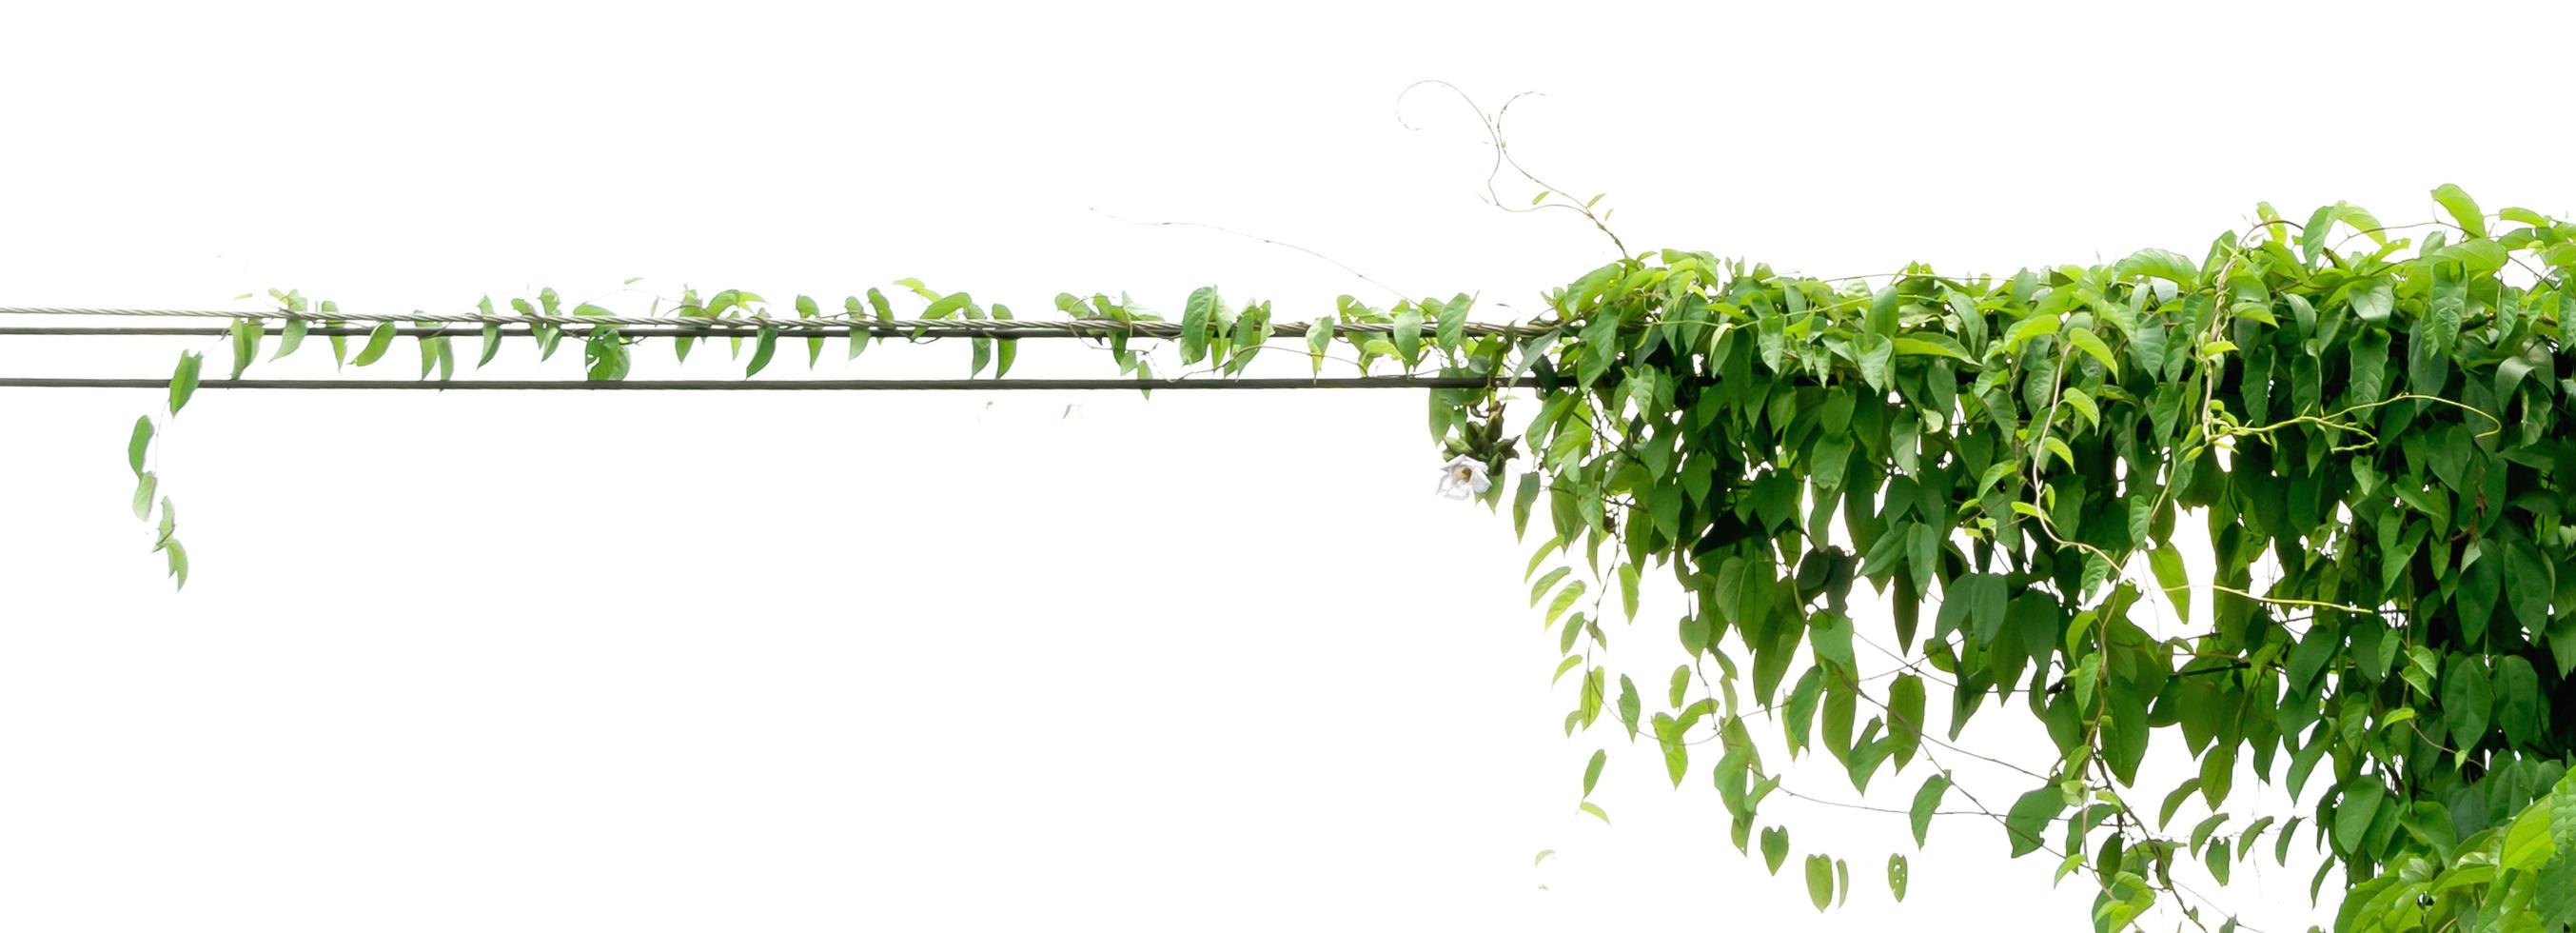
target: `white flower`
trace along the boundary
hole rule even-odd
[[[1452,459],[1441,467],[1442,475],[1436,491],[1439,495],[1456,500],[1465,500],[1484,494],[1492,486],[1485,465],[1469,456],[1462,455]]]

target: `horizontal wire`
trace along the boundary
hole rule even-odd
[[[1538,386],[1536,378],[1486,379],[1473,377],[1387,376],[1379,377],[1183,379],[1058,379],[1052,378],[876,380],[642,380],[599,381],[575,380],[359,380],[209,379],[198,383],[197,389],[308,390],[498,390],[644,391],[665,390],[712,391],[855,391],[1148,390],[1166,391],[1408,388],[1431,389]],[[104,388],[167,389],[169,379],[0,377],[0,388]]]
[[[0,306],[0,314],[281,320],[300,318],[310,321],[530,325],[620,328],[621,333],[645,335],[627,328],[659,328],[669,331],[658,336],[689,336],[711,332],[753,332],[766,327],[803,337],[820,330],[832,333],[859,331],[877,335],[962,336],[1029,338],[1126,336],[1176,339],[1185,331],[1182,322],[1096,319],[1048,320],[867,320],[844,317],[784,318],[644,317],[529,315],[335,313],[329,316],[273,310],[254,313],[214,310],[85,308]],[[229,334],[229,329],[189,329],[184,335],[145,328],[13,328],[0,333],[120,334],[201,336]],[[1551,329],[1542,326],[1469,322],[1461,328],[1466,335],[1535,335]],[[1390,334],[1398,328],[1390,322],[1332,324],[1334,333]],[[1273,337],[1303,337],[1309,333],[1311,322],[1279,321],[1269,327]],[[1421,331],[1428,336],[1437,332],[1437,323],[1425,322]],[[345,336],[363,335],[367,331],[334,327]],[[423,329],[426,335],[440,335],[439,329]]]

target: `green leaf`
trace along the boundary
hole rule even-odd
[[[1606,763],[1606,749],[1597,749],[1595,753],[1589,760],[1585,769],[1583,780],[1583,796],[1588,797],[1593,790]]]
[[[1789,840],[1787,830],[1782,827],[1766,827],[1760,831],[1760,847],[1769,873],[1776,876],[1780,868],[1784,863],[1789,851]]]
[[[1905,857],[1899,853],[1891,854],[1887,869],[1888,884],[1896,901],[1901,902],[1906,895],[1910,873],[1910,867]]]
[[[2201,778],[2193,777],[2185,780],[2167,795],[2160,808],[2157,827],[2161,829],[2170,823],[2174,815],[2185,802],[2200,788]]]
[[[1949,775],[1945,772],[1935,774],[1926,780],[1917,792],[1909,811],[1912,832],[1919,848],[1926,844],[1929,825],[1950,785]]]
[[[1829,857],[1821,854],[1808,856],[1804,866],[1805,881],[1811,901],[1820,913],[1831,907],[1835,891],[1833,862]]]
[[[2065,332],[2065,337],[2074,348],[2096,358],[2116,380],[2119,372],[2118,361],[2108,346],[2091,328],[2077,327]]]
[[[2199,268],[2184,255],[2167,250],[2150,248],[2139,250],[2116,264],[2112,272],[2119,277],[2146,276],[2165,279],[2185,287],[2191,286],[2198,279]]]
[[[746,368],[745,379],[754,376],[766,366],[774,356],[778,330],[770,326],[762,326],[757,329],[754,353]]]
[[[1583,812],[1593,815],[1606,824],[1610,824],[1611,820],[1603,809],[1596,804],[1586,801],[1579,804],[1579,809]]]
[[[2338,849],[2343,852],[2356,852],[2371,824],[2386,794],[2385,787],[2376,775],[2356,775],[2340,785],[2341,798],[2335,809],[2335,822],[2333,834]]]
[[[1633,622],[1637,614],[1639,594],[1639,567],[1634,563],[1623,563],[1618,566],[1617,574],[1624,611],[1628,621]]]
[[[2542,714],[2546,701],[2542,694],[2536,669],[2526,658],[2518,655],[2507,655],[2498,662],[2495,690],[2500,706],[2499,724],[2511,746],[2522,749],[2542,735]]]
[[[500,324],[488,323],[481,328],[481,353],[476,364],[478,370],[495,358],[502,342]]]
[[[170,542],[175,529],[175,506],[167,496],[161,498],[161,517],[156,535],[155,551],[163,550]]]
[[[1583,580],[1573,580],[1558,592],[1547,613],[1546,621],[1552,623],[1569,609],[1586,591],[1586,586]]]
[[[2192,597],[2182,557],[2172,543],[2168,542],[2159,545],[2149,552],[2149,563],[2158,584],[2174,607],[2180,620],[2186,624],[2190,623]]]
[[[2486,735],[2494,699],[2488,672],[2478,658],[2463,654],[2454,654],[2449,657],[2442,674],[2441,712],[2449,727],[2453,746],[2464,751],[2475,748]]]
[[[1953,341],[1941,335],[1925,333],[1920,335],[1895,337],[1890,340],[1894,355],[1900,356],[1917,355],[1940,356],[1972,363],[1977,362]]]
[[[2058,333],[2063,323],[2060,318],[2049,314],[2035,314],[2014,324],[2005,334],[2004,343],[2006,351],[2018,351],[2023,343],[2031,339]]]
[[[187,580],[189,563],[184,546],[175,539],[165,539],[165,546],[163,550],[167,559],[168,575],[176,579],[176,588],[183,589]]]
[[[1888,691],[1889,753],[1900,772],[1920,746],[1926,697],[1922,679],[1915,674],[1900,674],[1891,684]]]
[[[130,502],[137,521],[148,519],[157,487],[157,475],[149,470],[138,474],[138,484]]]
[[[2042,445],[2045,450],[2058,456],[2063,463],[2070,469],[2077,468],[2076,461],[2069,446],[2061,438],[2051,435],[2043,438]]]
[[[1543,575],[1531,589],[1529,603],[1532,608],[1537,607],[1554,585],[1571,573],[1571,567],[1558,567]],[[1544,555],[1547,551],[1543,550],[1539,554]]]
[[[1405,363],[1408,370],[1417,365],[1420,360],[1424,312],[1417,306],[1407,303],[1398,306],[1391,325],[1390,337],[1400,359]]]
[[[591,381],[622,381],[631,370],[631,357],[629,351],[613,332],[602,332],[586,340],[584,347],[586,378]]]
[[[1180,336],[1181,362],[1185,365],[1195,365],[1207,357],[1210,338],[1210,329],[1219,308],[1219,297],[1215,286],[1206,286],[1193,291],[1186,301]]]
[[[2393,284],[2387,277],[2374,277],[2358,281],[2348,287],[2352,309],[2366,322],[2386,322],[2394,311],[2395,293]]]
[[[233,359],[231,378],[238,379],[255,358],[264,332],[259,320],[252,318],[237,319],[231,326],[231,342]]]
[[[820,317],[819,305],[814,299],[801,294],[794,297],[793,306],[800,320]],[[819,364],[819,359],[825,345],[825,338],[821,336],[810,336],[806,338],[809,351],[809,369]]]
[[[1554,849],[1542,849],[1534,856],[1533,863],[1534,866],[1541,863],[1554,854]]]
[[[2527,630],[2537,633],[2546,630],[2550,620],[2550,602],[2556,587],[2553,568],[2528,539],[2517,539],[2506,549],[2509,560],[2505,575],[2507,595],[2515,615]]]
[[[2457,185],[2446,183],[2430,192],[2435,201],[2448,212],[2460,228],[2472,237],[2486,237],[2487,230],[2483,213],[2475,201]]]
[[[272,361],[285,358],[298,348],[309,332],[310,323],[306,318],[300,317],[288,318],[282,329],[281,342],[271,359]]]
[[[1444,352],[1455,355],[1461,351],[1464,337],[1463,331],[1467,313],[1473,302],[1468,296],[1462,293],[1440,307],[1436,320],[1438,345]]]
[[[154,433],[154,426],[149,416],[138,417],[130,438],[128,453],[131,470],[139,477],[144,471],[144,465]]]
[[[370,365],[382,358],[392,345],[396,336],[396,322],[387,321],[380,323],[372,329],[366,343],[352,361],[354,365],[362,367]]]
[[[2099,406],[2090,395],[2078,387],[2068,386],[2060,394],[2061,403],[2072,409],[2085,418],[2089,427],[2099,428],[2101,421]]]
[[[1632,741],[1637,736],[1642,708],[1642,700],[1633,682],[1626,674],[1620,676],[1620,691],[1616,705],[1622,723]]]
[[[169,412],[174,415],[184,408],[198,386],[203,355],[191,352],[183,352],[173,374],[169,391]]]
[[[1865,384],[1875,391],[1881,393],[1888,392],[1893,351],[1893,341],[1874,333],[1862,333],[1854,337],[1853,344],[1857,367]]]
[[[2064,795],[2055,785],[2049,785],[2022,795],[2012,806],[2004,821],[2011,847],[2011,856],[2017,858],[2036,850],[2043,844],[2046,827],[2065,807]]]

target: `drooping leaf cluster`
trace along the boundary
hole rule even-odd
[[[1614,712],[1621,729],[1654,739],[1676,784],[1689,773],[1692,726],[1705,719],[1722,752],[1710,769],[1744,848],[1777,781],[1745,729],[1750,710],[1775,711],[1791,753],[1821,746],[1860,789],[1925,752],[1928,679],[1909,670],[1873,691],[1861,652],[1879,650],[1936,669],[1951,740],[1981,709],[2022,707],[2056,744],[2060,760],[1998,816],[2015,856],[2043,849],[2100,881],[2097,924],[2118,928],[2169,891],[2176,858],[2197,859],[2221,882],[2264,832],[2312,832],[2351,885],[2473,851],[2562,778],[2576,740],[2576,575],[2565,517],[2576,485],[2576,432],[2566,424],[2576,373],[2558,331],[2576,309],[2576,227],[2518,208],[2489,219],[2455,187],[2434,194],[2454,220],[2409,240],[2349,204],[2219,237],[2200,259],[2149,249],[2115,263],[1965,280],[1915,268],[1884,282],[1821,282],[1681,251],[1609,263],[1549,297],[1559,326],[1514,347],[1513,365],[1545,380],[1525,441],[1536,462],[1511,493],[1515,524],[1545,536],[1530,569],[1561,560],[1632,590],[1639,575],[1668,573],[1695,601],[1671,629],[1689,657],[1650,721],[1635,681],[1604,664],[1609,632],[1577,580],[1551,570],[1533,590],[1580,680],[1569,733]],[[2314,812],[2228,824],[2234,781],[2243,775],[2317,793]],[[2215,574],[2186,581],[2177,536],[2184,509],[2202,510]],[[2139,769],[2157,744],[2200,765],[2181,788],[2137,788]],[[1886,598],[1893,618],[1860,625],[1846,603],[1863,580]],[[2214,814],[2184,838],[2161,827],[2194,794]],[[1917,823],[1943,800],[1950,778],[1935,773],[1918,796]],[[2576,920],[2563,906],[2540,919],[2547,930]]]

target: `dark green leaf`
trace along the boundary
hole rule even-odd
[[[2462,750],[2473,749],[2485,736],[2494,699],[2488,672],[2477,658],[2462,653],[2449,656],[2442,674],[2442,714],[2449,727],[2453,746]]]
[[[760,326],[757,331],[754,353],[746,368],[746,379],[754,376],[766,366],[774,356],[778,330],[773,326]]]
[[[2065,807],[2063,794],[2056,786],[2050,785],[2024,794],[2013,804],[2005,819],[2012,856],[2016,858],[2036,850],[2043,844],[2047,826]]]
[[[2340,786],[2340,800],[2335,809],[2334,838],[2339,851],[2356,852],[2387,792],[2376,775],[2355,775]]]
[[[1910,807],[1910,823],[1914,838],[1919,848],[1926,843],[1929,824],[1950,786],[1950,782],[1946,772],[1932,775],[1919,789]]]
[[[2507,655],[2498,662],[2494,687],[2500,710],[2498,721],[2511,746],[2522,749],[2543,734],[2543,712],[2547,707],[2547,700],[2542,694],[2536,668],[2526,659],[2518,655]]]

